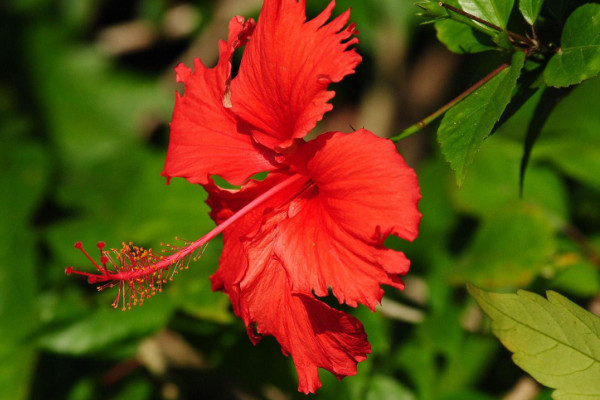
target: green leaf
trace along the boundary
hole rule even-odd
[[[435,25],[438,40],[446,45],[450,51],[461,54],[468,53],[476,53],[494,49],[496,46],[489,36],[470,27],[464,23],[450,19],[444,19],[436,22]],[[457,0],[450,0],[445,3],[460,8]]]
[[[521,290],[514,294],[489,293],[470,284],[466,288],[493,321],[491,330],[513,354],[513,361],[540,383],[557,390],[552,394],[554,399],[567,400],[600,398],[600,318],[581,308],[563,296],[553,291],[546,292],[547,300],[536,294]]]
[[[458,0],[464,11],[474,15],[494,24],[502,28],[506,28],[507,23],[514,4],[514,0]]]
[[[485,138],[488,136],[509,102],[524,63],[525,57],[522,52],[516,52],[513,56],[511,65],[452,108],[445,115],[438,130],[438,140],[441,146],[442,152],[447,160],[455,171],[458,185],[462,185],[468,169]]]
[[[515,208],[508,208],[494,214],[485,221],[465,251],[456,269],[453,279],[459,282],[469,281],[489,287],[524,286],[530,283],[533,279],[546,265],[555,248],[554,229],[544,214],[524,203]]]
[[[519,9],[521,13],[525,19],[530,25],[534,25],[539,14],[543,6],[544,0],[519,0]]]
[[[458,54],[475,53],[491,50],[493,50],[496,46],[489,36],[479,32],[460,22],[448,19],[437,21],[435,25],[438,40],[446,45],[449,50]]]
[[[561,37],[561,48],[550,60],[544,72],[544,79],[549,86],[562,87],[573,85],[595,76],[600,72],[600,4],[588,3],[575,10],[568,18]]]

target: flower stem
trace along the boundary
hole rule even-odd
[[[395,142],[405,139],[422,130],[432,122],[442,115],[449,109],[458,103],[476,90],[497,75],[502,71],[511,65],[507,63],[504,63],[495,69],[458,96],[430,115],[407,128],[398,134],[389,138],[391,140]]]

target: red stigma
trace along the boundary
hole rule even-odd
[[[65,268],[65,273],[66,275],[70,275],[73,271],[73,267],[69,266]]]
[[[81,241],[79,241],[75,243],[74,247],[77,249],[82,249],[83,245]]]

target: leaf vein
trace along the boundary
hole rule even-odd
[[[590,354],[588,354],[579,349],[572,346],[571,344],[556,338],[547,333],[540,330],[526,323],[519,320],[508,314],[485,299],[482,298],[482,301],[485,301],[488,305],[496,310],[501,314],[520,325],[521,325],[539,334],[540,335],[556,341],[558,343],[592,360],[596,363],[600,363],[600,359]]]

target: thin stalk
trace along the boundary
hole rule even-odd
[[[432,122],[442,115],[449,109],[458,103],[497,75],[502,71],[511,65],[507,63],[504,63],[495,69],[458,96],[430,115],[405,129],[400,133],[389,138],[391,140],[395,142],[405,139],[422,130]]]

